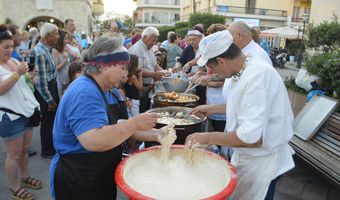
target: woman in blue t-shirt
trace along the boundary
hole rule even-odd
[[[51,162],[50,171],[51,188],[52,194],[56,199],[116,199],[116,184],[113,176],[116,167],[121,160],[122,152],[121,144],[127,139],[132,136],[139,140],[154,141],[159,141],[159,131],[153,128],[159,115],[153,114],[141,114],[117,124],[117,120],[126,118],[126,108],[123,102],[119,101],[120,98],[116,90],[109,90],[118,87],[120,83],[127,74],[126,69],[129,59],[129,55],[126,49],[121,46],[121,36],[117,35],[106,35],[97,39],[85,54],[83,59],[85,67],[85,75],[81,76],[72,82],[65,92],[57,110],[53,131],[53,136],[54,146],[57,153]]]

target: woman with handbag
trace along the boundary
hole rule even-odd
[[[26,83],[24,76],[28,70],[28,66],[26,62],[21,63],[11,57],[13,49],[13,36],[6,25],[0,25],[0,136],[4,141],[6,153],[5,172],[9,180],[9,185],[10,195],[12,199],[21,200],[30,200],[34,198],[33,194],[27,191],[24,187],[38,189],[42,187],[41,181],[28,176],[27,167],[28,169],[28,152],[27,152],[31,142],[32,132],[32,126],[29,122],[29,118],[33,115],[35,110],[39,105],[30,89]],[[19,32],[14,34],[20,34]]]

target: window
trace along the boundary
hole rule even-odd
[[[294,7],[293,12],[293,18],[295,19],[300,17],[300,7]]]
[[[169,24],[169,22],[170,22],[168,13],[153,13],[152,19],[152,23],[158,23],[165,24]]]
[[[150,14],[148,13],[144,13],[144,23],[149,23],[150,21]]]

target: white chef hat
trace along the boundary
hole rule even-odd
[[[201,54],[201,56],[197,62],[198,66],[204,66],[207,62],[210,59],[220,55],[226,51],[227,51],[233,42],[233,38],[229,31],[227,30],[223,30],[225,31],[220,31],[212,34],[202,39],[199,45],[199,51]]]

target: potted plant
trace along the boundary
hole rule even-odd
[[[291,105],[294,115],[295,116],[301,111],[304,106],[306,102],[306,98],[307,92],[303,89],[297,86],[295,82],[295,78],[293,77],[290,78],[285,80],[284,82],[287,89],[288,94]]]
[[[293,42],[288,45],[288,49],[289,59],[291,63],[295,62],[295,58],[297,55],[298,50],[300,46],[299,42],[295,41]]]
[[[306,45],[309,49],[312,54],[308,55],[305,65],[308,72],[317,76],[320,78],[316,86],[318,90],[324,91],[326,95],[335,98],[340,99],[340,33],[340,21],[338,17],[334,16],[333,21],[329,22],[325,21],[317,25],[313,25],[313,24],[308,27],[308,40],[306,41]]]

